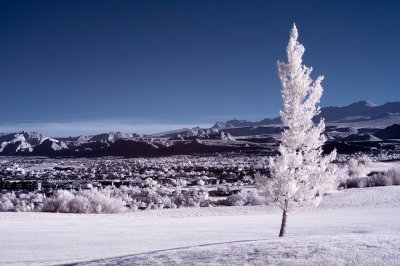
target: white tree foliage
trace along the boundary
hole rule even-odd
[[[281,137],[281,143],[279,147],[279,155],[269,158],[270,170],[271,177],[263,179],[263,186],[268,198],[280,206],[285,212],[294,207],[311,206],[318,206],[324,193],[328,190],[335,187],[335,177],[338,168],[331,163],[336,157],[336,150],[327,156],[322,156],[322,146],[326,140],[324,134],[325,124],[323,118],[315,125],[312,118],[320,113],[320,107],[317,106],[323,93],[322,82],[323,76],[318,77],[314,82],[310,76],[312,67],[307,67],[302,64],[302,59],[305,49],[298,41],[298,32],[295,24],[291,31],[290,39],[287,48],[288,63],[278,62],[279,77],[282,85],[281,89],[284,105],[284,109],[280,113],[282,124],[285,129]]]

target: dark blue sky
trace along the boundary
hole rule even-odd
[[[379,104],[400,99],[399,63],[400,59],[400,1],[232,1],[187,1],[16,1],[0,1],[0,131],[19,130],[24,128],[42,131],[49,134],[64,135],[114,130],[148,132],[188,125],[207,125],[216,121],[234,118],[254,120],[276,116],[281,108],[280,88],[275,61],[286,59],[285,50],[293,21],[298,27],[301,41],[306,49],[304,64],[314,66],[314,77],[323,73],[325,90],[321,105],[345,105],[355,101],[366,99]]]

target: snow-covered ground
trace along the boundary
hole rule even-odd
[[[391,168],[400,168],[400,161],[385,162],[381,162],[377,161],[379,162],[372,162],[370,166],[369,167],[371,171],[376,172],[386,172]]]
[[[160,265],[177,264],[258,265],[262,264],[287,265],[399,265],[400,247],[400,186],[382,187],[344,190],[325,197],[319,209],[294,212],[289,215],[288,234],[283,240],[277,237],[281,216],[280,210],[265,206],[255,206],[212,208],[192,208],[105,215],[37,213],[0,213],[0,265],[45,265],[80,262],[90,265]]]

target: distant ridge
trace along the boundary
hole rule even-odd
[[[382,139],[400,139],[400,124],[395,124],[391,126],[390,126],[375,133],[375,137],[376,136]]]
[[[279,140],[279,135],[282,131],[279,118],[270,119],[266,118],[258,122],[252,122],[244,120],[231,120],[224,122],[218,122],[211,128],[204,128],[196,127],[189,129],[182,129],[149,135],[140,135],[133,133],[110,132],[94,135],[63,138],[54,138],[35,132],[0,133],[0,155],[11,156],[40,156],[55,157],[59,156],[78,157],[121,156],[130,157],[153,156],[165,156],[185,154],[193,154],[238,151],[253,152],[273,152]],[[359,151],[369,151],[372,147],[392,149],[393,145],[389,145],[381,142],[385,140],[400,140],[400,102],[389,102],[382,105],[376,105],[367,101],[361,101],[342,107],[335,106],[321,108],[321,113],[317,118],[325,118],[327,125],[325,132],[329,140],[325,147],[327,150],[337,148],[338,152],[347,153]],[[362,143],[368,143],[369,144],[362,147]],[[348,144],[353,142],[357,144]]]
[[[369,101],[359,101],[346,106],[333,106],[321,108],[321,112],[315,119],[317,122],[320,118],[324,118],[326,122],[346,123],[353,122],[360,122],[371,121],[383,118],[388,119],[392,118],[399,119],[398,122],[400,123],[400,101],[388,102],[382,105],[377,105]],[[276,125],[280,124],[280,118],[278,117],[272,119],[266,118],[258,122],[253,122],[245,120],[231,120],[224,122],[216,122],[212,128],[221,129],[228,128],[252,126],[272,125]]]

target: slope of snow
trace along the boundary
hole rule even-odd
[[[28,132],[24,131],[20,133],[13,133],[7,134],[0,136],[0,152],[2,152],[8,145],[19,144],[14,146],[15,152],[21,151],[27,151],[32,152],[33,148],[41,144],[46,141],[52,142],[61,147],[63,144],[66,148],[65,144],[60,143],[60,145],[58,145],[59,141],[55,139],[45,136],[42,134],[34,132]]]
[[[281,240],[277,237],[282,212],[270,206],[254,206],[215,208],[197,208],[141,212],[111,215],[92,215],[40,213],[0,213],[0,265],[45,265],[88,261],[89,265],[133,265],[200,264],[250,265],[271,264],[286,265],[290,264],[303,265],[380,265],[396,265],[400,247],[400,186],[342,190],[325,197],[321,208],[290,213],[288,223],[288,237]]]
[[[110,133],[103,133],[95,135],[83,136],[84,135],[77,137],[76,141],[79,143],[83,143],[93,141],[108,141],[113,142],[118,139],[132,139],[138,137],[139,137],[139,135],[134,133],[133,134],[129,133],[113,132],[108,132]]]
[[[217,244],[175,249],[96,261],[80,264],[79,265],[121,266],[140,265],[241,265],[362,265],[399,265],[398,259],[400,254],[400,238],[396,236],[387,236],[350,234],[345,236],[303,237],[296,237],[278,240],[274,239],[251,241],[239,241],[228,243],[223,243]],[[373,256],[366,256],[366,254],[373,254]]]

